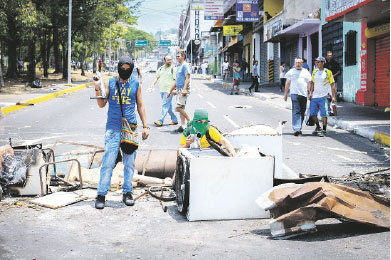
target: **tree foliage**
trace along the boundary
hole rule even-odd
[[[8,57],[7,77],[18,77],[17,64],[17,59],[20,58],[30,64],[29,73],[35,73],[36,63],[44,69],[44,73],[46,77],[50,63],[54,67],[56,72],[63,72],[64,78],[67,72],[68,12],[69,0],[0,0],[0,40],[1,62],[4,68],[4,57]],[[142,31],[136,30],[130,26],[137,24],[137,10],[143,0],[72,0],[72,59],[84,64],[87,59],[92,60],[102,56],[109,46],[110,36],[112,50],[126,49],[126,43],[137,38],[150,39],[150,35]],[[29,81],[34,80],[35,74],[29,76]]]

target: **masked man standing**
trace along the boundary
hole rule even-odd
[[[112,174],[120,147],[122,114],[121,111],[120,94],[122,102],[123,115],[134,128],[134,132],[137,127],[137,120],[135,110],[137,104],[137,110],[143,125],[142,138],[147,139],[149,135],[146,119],[146,115],[141,92],[141,87],[138,80],[130,80],[134,65],[130,57],[126,56],[122,56],[118,63],[118,68],[119,78],[111,78],[105,88],[107,95],[106,99],[101,98],[97,99],[98,107],[103,108],[107,103],[109,104],[106,127],[105,138],[105,146],[97,193],[97,197],[95,205],[96,209],[103,209],[105,205],[105,196],[110,186]],[[128,206],[134,206],[134,201],[132,195],[132,180],[134,172],[136,153],[135,151],[131,154],[123,153],[124,173],[124,182],[122,187],[123,191],[123,202]],[[98,76],[94,82],[95,91],[97,96],[101,96],[100,89],[100,80]]]
[[[208,114],[207,110],[203,109],[195,109],[193,120],[189,122],[187,128],[183,131],[181,140],[180,147],[185,148],[196,148],[198,144],[194,141],[199,138],[199,145],[203,148],[207,148],[211,146],[224,146],[227,150],[230,156],[236,156],[236,153],[231,143],[214,127],[209,125]]]

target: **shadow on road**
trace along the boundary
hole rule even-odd
[[[321,224],[317,225],[317,232],[312,233],[308,233],[293,237],[287,239],[287,240],[307,242],[322,241],[326,241],[331,240],[351,237],[369,234],[385,232],[389,232],[388,229],[357,223],[334,223],[332,224]],[[252,234],[264,237],[268,237],[270,239],[281,239],[279,238],[272,238],[271,236],[270,229],[259,229],[250,231]]]

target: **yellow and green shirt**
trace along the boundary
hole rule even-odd
[[[209,134],[211,139],[216,142],[219,143],[221,138],[223,137],[220,133],[215,127],[211,126],[209,129]],[[210,147],[210,145],[206,138],[206,135],[205,135],[201,137],[200,142],[202,148],[206,148]],[[182,135],[180,145],[185,145],[186,143],[186,138],[183,133]]]
[[[321,72],[318,68],[313,71],[312,76],[312,81],[314,84],[314,90],[312,94],[313,99],[314,98],[319,98],[324,97],[328,95],[328,93],[331,93],[330,88],[331,90],[331,84],[334,83],[334,79],[332,73],[329,69],[324,68]]]

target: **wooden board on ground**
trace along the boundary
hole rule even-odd
[[[31,203],[44,207],[55,209],[67,206],[84,200],[88,199],[88,197],[80,195],[76,193],[70,192],[57,192],[52,194],[32,200]]]

